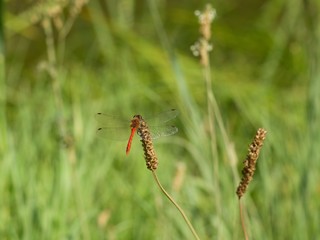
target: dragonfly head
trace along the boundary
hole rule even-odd
[[[141,115],[134,115],[131,121],[130,127],[132,128],[130,129],[135,128],[139,128],[140,126],[140,124],[143,119]]]

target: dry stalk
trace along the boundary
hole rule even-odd
[[[188,218],[187,217],[183,210],[167,192],[162,186],[155,172],[158,166],[158,159],[155,153],[150,133],[149,129],[146,123],[140,115],[136,115],[140,118],[140,124],[138,129],[138,133],[141,138],[141,140],[144,152],[144,156],[146,161],[146,165],[148,169],[152,171],[153,176],[158,186],[162,192],[169,200],[178,210],[182,216],[191,231],[195,238],[195,239],[199,240],[200,239]]]

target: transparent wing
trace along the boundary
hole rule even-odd
[[[109,114],[101,113],[97,113],[95,117],[98,123],[97,135],[100,137],[111,140],[117,140],[121,141],[128,140],[130,133],[130,120],[132,119],[124,120],[122,117]],[[156,114],[149,117],[144,118],[150,128],[151,132],[151,137],[154,139],[165,136],[169,136],[176,133],[179,130],[174,126],[162,125],[173,119],[178,115],[178,111],[176,109],[172,109],[167,111]]]
[[[115,127],[101,127],[96,130],[98,137],[104,138],[109,140],[122,141],[126,141],[129,139],[130,133],[130,129],[129,127],[125,128]]]
[[[130,129],[118,128],[106,128],[102,127],[104,128],[98,128],[96,132],[99,137],[110,140],[117,141],[126,141],[129,139],[130,133]],[[158,138],[172,135],[178,132],[178,128],[174,126],[156,126],[158,127],[153,127],[151,131],[150,130],[151,138],[154,139],[158,139]]]
[[[96,119],[99,124],[100,127],[113,127],[111,128],[120,127],[129,128],[130,124],[130,118],[127,119],[129,120],[124,120],[122,117],[109,114],[101,113],[97,113],[95,116]]]
[[[178,110],[174,109],[170,109],[172,110],[165,111],[154,115],[148,116],[142,116],[145,120],[149,126],[155,126],[162,125],[168,122],[176,117],[177,117],[178,113],[179,113]]]
[[[133,116],[129,118],[126,120],[122,117],[114,115],[103,113],[97,113],[95,117],[97,121],[101,126],[105,127],[128,126],[130,125],[130,121]],[[150,126],[153,125],[157,126],[158,125],[162,125],[175,118],[178,114],[178,110],[174,109],[170,109],[172,110],[165,111],[154,115],[147,116],[141,115]]]
[[[150,131],[151,137],[152,139],[156,139],[161,137],[168,136],[172,135],[178,132],[178,128],[174,126],[153,126]]]

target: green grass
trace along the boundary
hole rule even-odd
[[[304,6],[302,0],[286,5],[284,1],[249,3],[243,7],[235,2],[213,4],[219,14],[212,27],[214,48],[211,54],[212,90],[219,106],[228,137],[234,145],[238,161],[232,164],[229,157],[230,146],[225,145],[221,129],[216,123],[217,153],[213,156],[208,134],[209,124],[207,109],[206,86],[199,60],[193,57],[188,48],[199,38],[197,19],[192,13],[197,9],[202,9],[205,5],[183,4],[178,1],[169,3],[163,1],[130,3],[113,0],[101,5],[92,0],[75,18],[68,35],[60,40],[55,27],[53,32],[54,45],[47,47],[45,32],[38,21],[30,17],[37,14],[39,6],[29,5],[24,7],[13,1],[8,1],[5,13],[6,69],[0,80],[0,140],[0,239],[193,239],[190,231],[177,211],[161,193],[152,178],[151,172],[146,169],[140,142],[136,138],[129,156],[125,156],[125,143],[105,141],[96,137],[97,123],[94,118],[95,112],[105,112],[130,118],[137,113],[146,114],[175,108],[179,109],[180,114],[175,123],[180,129],[177,135],[154,142],[160,163],[157,174],[162,184],[186,212],[201,239],[243,239],[239,215],[238,203],[235,191],[240,179],[234,172],[240,173],[247,149],[257,129],[263,126],[268,132],[253,181],[243,199],[246,215],[246,224],[250,239],[319,239],[320,211],[320,163],[318,147],[320,143],[320,89],[319,84],[320,34],[318,5]],[[176,192],[172,186],[180,163],[187,166],[181,189]],[[72,3],[67,3],[62,20],[67,23]],[[47,49],[56,54],[56,59],[48,59]],[[104,214],[107,218],[105,224],[99,223]],[[46,10],[51,8],[51,3],[43,5]],[[56,72],[49,74],[46,67]]]

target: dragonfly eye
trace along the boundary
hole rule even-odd
[[[136,118],[140,120],[142,119],[142,116],[138,114],[139,115],[134,115],[133,118]]]

